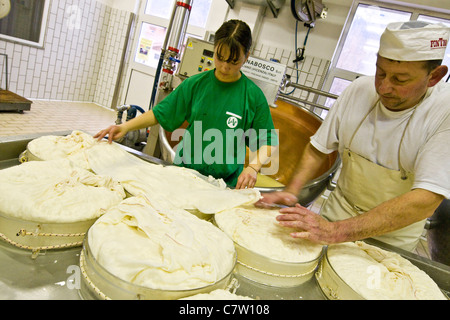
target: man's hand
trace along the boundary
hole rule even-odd
[[[255,204],[256,207],[265,208],[270,208],[276,205],[279,205],[292,206],[298,202],[298,198],[293,194],[289,192],[285,191],[275,191],[277,192],[264,193],[260,194],[262,195],[262,199],[261,199],[256,203]]]
[[[281,214],[276,218],[280,225],[284,227],[297,229],[300,231],[293,231],[290,235],[295,238],[307,239],[313,242],[321,244],[326,244],[335,243],[335,232],[333,222],[328,221],[319,215],[303,207],[299,204],[296,204],[295,207],[289,207],[280,209]]]

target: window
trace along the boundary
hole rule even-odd
[[[5,40],[18,42],[29,45],[43,47],[49,3],[49,0],[17,0],[15,1],[10,1],[11,6],[8,15],[1,19],[0,20],[0,38]]]
[[[208,14],[204,14],[210,12],[211,0],[195,0],[190,16],[189,20],[189,24],[197,27],[204,28],[207,22]],[[146,5],[145,14],[166,19],[170,19],[170,16],[172,12],[175,1],[168,1],[148,0]]]
[[[157,68],[158,63],[165,38],[167,29],[176,0],[169,1],[151,0],[147,0],[145,6],[144,12],[146,16],[141,24],[140,34],[135,54],[135,62],[139,63],[152,68]],[[190,36],[203,38],[212,0],[194,0],[189,19],[189,32],[186,36]]]
[[[207,21],[209,11],[210,13],[211,1],[213,0],[195,0],[190,17],[190,21],[189,23],[194,26],[202,28],[205,28]]]
[[[148,0],[147,3],[145,10],[145,14],[167,19],[169,19],[171,14],[174,3],[173,1],[166,1]]]
[[[351,81],[344,79],[336,77],[335,77],[332,83],[332,85],[329,91],[331,93],[336,95],[340,95],[343,91],[351,82]],[[331,108],[336,99],[331,98],[326,98],[326,100],[324,106]],[[328,112],[328,110],[323,110],[321,116],[325,117]]]
[[[339,95],[353,80],[362,75],[375,75],[375,70],[376,56],[379,46],[379,39],[387,24],[399,21],[420,20],[434,23],[439,22],[450,26],[450,15],[433,11],[425,11],[421,8],[414,8],[412,4],[409,7],[385,3],[381,1],[354,1],[332,62],[329,74],[326,80],[323,90]],[[447,47],[446,57],[444,60],[444,64],[450,65],[450,49]],[[334,100],[329,98],[327,99],[323,98],[322,102],[328,107],[332,106]],[[325,109],[319,114],[322,118],[328,113]],[[448,79],[448,74],[444,79]]]
[[[418,20],[433,23],[441,23],[449,27],[450,27],[450,18],[448,19],[439,18],[425,15],[419,15]],[[449,66],[450,68],[450,45],[448,45],[446,50],[444,59],[443,60],[443,64]],[[449,78],[450,74],[448,73],[444,79],[448,81],[446,82],[450,82]]]
[[[405,12],[361,4],[357,8],[351,25],[346,37],[341,53],[337,62],[337,68],[345,69],[352,72],[370,75],[375,73],[375,68],[376,56],[379,46],[379,39],[387,24],[393,22],[410,20],[411,12]]]

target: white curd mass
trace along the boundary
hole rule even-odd
[[[144,196],[127,198],[117,206],[110,209],[107,213],[97,220],[88,233],[88,244],[97,262],[110,272],[119,278],[137,285],[155,289],[170,290],[181,290],[198,288],[210,285],[222,279],[230,273],[234,267],[235,259],[235,250],[232,240],[219,229],[209,222],[200,219],[184,210],[176,209],[163,209],[150,203]]]

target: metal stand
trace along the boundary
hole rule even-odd
[[[6,76],[5,79],[6,81],[5,90],[0,88],[0,111],[17,111],[22,114],[26,110],[30,110],[31,108],[32,101],[29,100],[9,91],[9,87],[8,82],[9,82],[8,75],[8,54],[0,53],[1,56],[2,54],[5,58],[5,72]]]
[[[151,100],[149,108],[150,109],[161,101],[169,94],[173,91],[173,77],[177,64],[180,62],[179,57],[180,51],[184,38],[192,6],[193,0],[177,1],[172,13],[164,43],[161,52],[161,56],[156,73]],[[159,145],[159,124],[150,128],[146,146],[144,147],[143,152],[150,155],[156,155],[160,151],[156,149]]]

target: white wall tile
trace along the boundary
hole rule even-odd
[[[120,19],[126,18],[127,24],[129,13],[108,7],[96,1],[52,0],[51,4],[45,39],[44,48],[32,48],[28,46],[0,40],[0,52],[8,54],[9,60],[9,75],[10,89],[18,94],[31,98],[85,101],[94,102],[109,107],[113,96],[105,88],[112,88],[116,85],[122,50],[117,45],[124,45],[126,26]],[[76,6],[81,14],[81,23],[78,28],[70,27],[69,20],[71,12],[67,10],[71,6]],[[4,62],[0,60],[0,70],[2,70]]]
[[[282,50],[268,46],[264,44],[255,44],[255,48],[251,54],[262,59],[270,60],[272,58],[278,59],[283,64],[287,66],[286,74],[291,76],[290,82],[294,83],[298,83],[312,88],[321,89],[328,69],[330,64],[329,60],[319,58],[306,55],[302,61],[297,63],[297,65],[292,62],[295,59],[296,55],[295,51]],[[307,91],[289,87],[284,90],[284,93],[291,93],[293,97],[316,103],[318,98],[318,94],[313,94]],[[310,108],[310,105],[305,104],[305,107]]]

